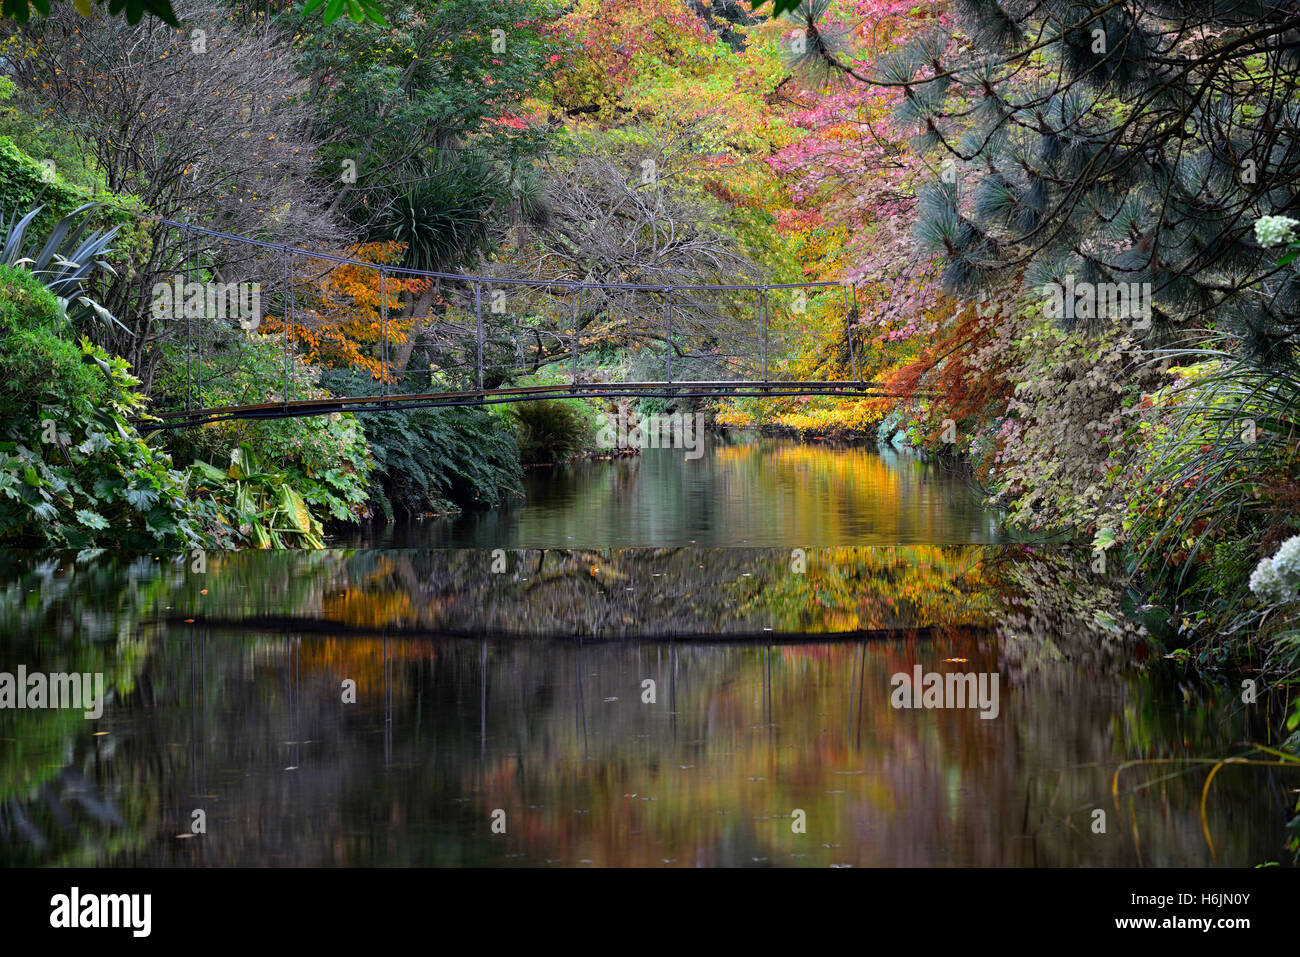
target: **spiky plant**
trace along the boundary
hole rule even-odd
[[[472,151],[443,150],[431,161],[419,169],[414,182],[391,200],[385,214],[383,226],[388,238],[405,244],[406,250],[403,265],[432,271],[453,272],[469,264],[478,253],[488,249],[490,219],[493,209],[506,192],[500,173],[483,154]]]
[[[79,327],[91,319],[107,326],[114,326],[130,335],[130,331],[91,295],[91,286],[96,272],[101,270],[117,275],[106,258],[118,227],[105,231],[92,230],[92,211],[99,205],[90,202],[62,217],[44,238],[28,235],[28,229],[45,207],[37,207],[20,216],[16,212],[8,222],[0,221],[0,264],[27,269],[53,293],[70,320]]]
[[[1170,576],[1177,586],[1185,585],[1195,562],[1170,563],[1170,555],[1191,557],[1206,551],[1216,539],[1233,538],[1256,550],[1297,523],[1289,504],[1277,500],[1278,488],[1265,495],[1270,486],[1290,486],[1292,496],[1300,494],[1300,476],[1293,474],[1294,445],[1300,437],[1300,370],[1290,365],[1270,365],[1237,357],[1225,350],[1199,347],[1161,352],[1159,357],[1206,368],[1209,374],[1196,375],[1168,394],[1172,404],[1151,447],[1138,449],[1142,461],[1132,463],[1144,472],[1135,524],[1138,539],[1146,543],[1142,558],[1157,561],[1159,577]]]

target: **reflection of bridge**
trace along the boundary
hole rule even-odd
[[[336,413],[497,404],[560,398],[887,397],[879,384],[861,380],[853,325],[858,312],[856,287],[833,282],[660,285],[568,279],[528,279],[419,270],[281,246],[170,221],[160,221],[164,260],[174,263],[176,289],[209,286],[204,307],[172,310],[152,333],[185,358],[184,407],[154,413],[148,428],[175,428],[233,419],[290,418]],[[377,332],[374,343],[379,394],[297,399],[291,386],[295,336],[315,335],[354,317],[339,318],[337,297],[323,294],[342,269],[355,287],[358,271],[377,287]],[[204,354],[212,360],[238,324],[249,327],[248,318],[214,309],[213,276],[227,292],[240,278],[271,276],[271,283],[258,282],[258,302],[272,303],[284,344],[284,388],[218,407],[203,403]],[[804,364],[853,377],[788,379],[770,375],[770,366],[785,367],[816,322],[823,340],[837,327],[839,336]],[[521,378],[542,374],[550,384],[518,384]]]

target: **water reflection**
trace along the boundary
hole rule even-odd
[[[1111,794],[1112,775],[1124,760],[1229,756],[1267,733],[1263,708],[1244,709],[1232,688],[1180,682],[1159,657],[1135,671],[1132,637],[1079,611],[1096,580],[1073,577],[1068,556],[1014,549],[829,549],[809,552],[806,574],[792,573],[785,553],[683,550],[608,552],[600,556],[615,576],[603,587],[587,553],[546,554],[544,587],[490,571],[490,552],[249,554],[213,558],[200,578],[181,560],[100,556],[0,560],[0,650],[4,667],[107,672],[113,694],[99,723],[63,711],[0,711],[0,855],[7,864],[221,865],[414,864],[459,865],[1161,865],[1213,863],[1198,816],[1205,766],[1139,764],[1121,776],[1119,808]],[[1279,858],[1285,791],[1298,775],[1240,766],[1218,773],[1206,809],[1219,864],[1248,865]],[[695,612],[638,607],[641,627],[709,622],[719,602],[748,627],[829,633],[814,640],[656,641],[623,620],[624,581],[652,581],[655,574],[672,579],[679,607],[692,586],[701,599]],[[983,721],[974,710],[898,710],[888,705],[892,674],[922,669],[999,673],[1000,716]],[[544,610],[607,640],[534,636]],[[512,637],[456,637],[489,621],[502,626]],[[1096,809],[1107,811],[1106,833],[1093,833]],[[206,834],[193,835],[194,811],[203,811]],[[794,811],[805,812],[806,833],[792,829]]]
[[[708,433],[703,457],[691,461],[681,450],[647,449],[636,457],[529,471],[525,481],[526,499],[521,505],[426,522],[375,528],[363,540],[374,545],[480,547],[785,546],[961,544],[1003,541],[995,516],[982,507],[981,496],[963,476],[886,447],[799,442],[785,439],[722,436]]]

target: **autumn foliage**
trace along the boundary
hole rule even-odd
[[[421,278],[402,278],[382,272],[377,266],[395,264],[402,257],[403,245],[395,242],[374,242],[361,245],[348,254],[355,262],[341,264],[319,259],[297,260],[292,293],[296,306],[291,316],[267,316],[261,327],[267,334],[287,333],[298,347],[303,362],[328,367],[349,367],[363,372],[376,380],[391,382],[395,377],[391,362],[386,362],[382,354],[385,340],[390,347],[405,342],[413,323],[401,317],[405,296],[416,296],[427,288],[428,281]]]

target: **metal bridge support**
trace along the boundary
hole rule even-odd
[[[672,291],[671,287],[665,287],[663,291],[665,296],[664,303],[664,314],[667,372],[666,381],[670,386],[673,380],[672,371],[672,337],[671,314],[671,301]]]
[[[481,281],[476,281],[475,286],[476,336],[476,354],[477,388],[481,394],[484,390],[483,345],[483,332],[481,290]]]
[[[860,381],[852,325],[854,316],[856,312],[856,291],[855,286],[853,291],[854,305],[850,307],[849,292],[852,283],[845,281],[843,291],[846,327],[846,336],[852,370],[855,381]]]
[[[577,286],[573,315],[574,326],[571,346],[572,362],[572,383],[576,390],[579,375],[578,371],[580,339],[580,316],[582,297],[582,286]]]
[[[380,278],[380,302],[381,322],[380,363],[382,372],[381,385],[381,395],[387,398],[389,390],[389,380],[388,315],[387,278],[385,268],[381,264],[379,268]]]
[[[852,319],[850,319],[848,326],[849,342],[855,377],[857,381],[861,382],[861,374],[856,355],[856,350],[852,326]],[[856,285],[852,285],[852,311],[850,315],[855,318],[858,314],[858,308],[856,296]]]
[[[185,330],[186,338],[185,347],[187,380],[186,411],[196,407],[203,406],[201,392],[194,392],[194,378],[193,369],[194,359],[193,338],[191,318],[187,309],[185,315]],[[192,235],[186,231],[182,247],[183,283],[187,286],[191,279],[190,271]]]
[[[285,259],[286,289],[287,293],[285,323],[286,334],[285,347],[286,351],[285,360],[285,378],[283,400],[286,408],[290,400],[290,390],[291,368],[293,348],[292,338],[295,304],[294,281],[294,257],[286,250]]]
[[[202,351],[203,339],[203,317],[200,315],[195,317],[195,329],[197,336],[197,358],[196,363],[197,393],[200,405],[202,404],[202,393],[203,371],[202,365],[203,357]],[[199,246],[196,239],[191,246],[192,258],[192,266],[195,280],[199,276]]]

